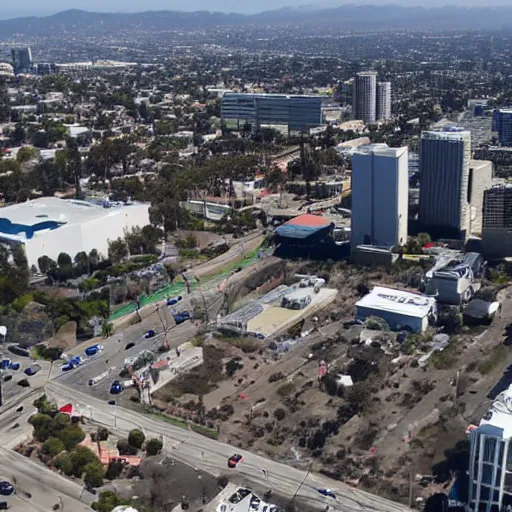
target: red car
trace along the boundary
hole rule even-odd
[[[239,454],[233,454],[228,460],[228,467],[230,468],[234,468],[236,467],[238,463],[243,462],[243,456]]]

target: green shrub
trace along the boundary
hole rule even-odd
[[[78,446],[70,453],[70,457],[72,465],[72,472],[76,477],[81,478],[84,472],[84,469],[88,464],[98,462],[96,463],[100,463],[98,457],[88,448],[82,446]]]
[[[65,474],[69,476],[73,475],[73,463],[70,454],[66,453],[67,452],[63,452],[57,455],[53,461],[53,463],[57,469],[61,471]]]
[[[105,470],[103,466],[99,460],[97,461],[86,464],[83,469],[84,473],[84,483],[88,488],[99,487],[103,485],[103,479],[105,475]]]
[[[142,430],[138,429],[134,429],[129,432],[128,441],[129,445],[138,449],[141,449],[145,441],[145,436]]]
[[[119,451],[120,455],[136,455],[138,451],[135,447],[131,446],[126,439],[120,439],[117,443],[117,448]]]
[[[65,447],[63,442],[61,440],[54,437],[50,437],[43,443],[42,448],[42,452],[53,457],[64,451]]]
[[[79,426],[70,426],[63,429],[57,432],[56,436],[62,441],[68,451],[69,451],[76,447],[79,443],[85,439],[85,434]]]
[[[283,397],[288,395],[292,393],[295,389],[295,384],[292,382],[287,382],[278,388],[276,392],[279,396]]]
[[[275,418],[279,421],[283,420],[286,416],[286,413],[284,409],[282,408],[278,408],[273,413]]]
[[[148,456],[154,456],[158,454],[162,450],[163,446],[163,444],[161,440],[156,438],[152,438],[147,442],[146,447],[146,452]]]

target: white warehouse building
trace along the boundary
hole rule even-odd
[[[356,319],[363,322],[369,317],[374,316],[381,318],[386,321],[391,329],[396,331],[405,330],[409,330],[413,332],[424,332],[428,327],[430,322],[435,322],[437,315],[437,308],[436,299],[422,294],[382,287],[374,287],[371,291],[356,303]]]
[[[73,258],[80,251],[90,252],[93,248],[106,257],[108,253],[108,241],[123,237],[126,230],[136,226],[142,227],[149,224],[149,204],[141,203],[119,206],[102,206],[79,200],[66,200],[53,197],[44,197],[0,209],[0,241],[10,243],[20,243],[24,245],[29,266],[38,266],[38,258],[45,255],[57,261],[59,254],[65,252]]]

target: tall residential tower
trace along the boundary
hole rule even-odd
[[[376,106],[377,98],[377,73],[372,71],[366,71],[355,74],[353,88],[353,119],[363,120],[366,123],[375,123],[377,119],[377,110]]]
[[[407,147],[397,148],[391,148],[384,144],[374,144],[367,146],[362,146],[355,152],[352,158],[352,214],[351,243],[353,250],[359,245],[373,245],[389,248],[398,244],[404,244],[407,240],[408,218],[408,152]]]
[[[377,120],[387,120],[391,118],[391,82],[377,82]]]

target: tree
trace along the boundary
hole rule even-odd
[[[66,253],[63,252],[58,255],[57,261],[58,265],[61,269],[63,268],[67,268],[72,267],[72,260],[70,256]]]
[[[110,260],[115,264],[121,262],[128,254],[128,250],[127,245],[123,239],[119,237],[117,240],[108,241],[108,255]]]
[[[93,463],[99,463],[99,459],[90,449],[83,446],[77,446],[70,454],[71,461],[72,465],[72,470],[74,475],[79,478],[83,475],[84,469],[88,464]]]
[[[128,441],[129,445],[138,449],[141,449],[145,441],[145,436],[142,430],[138,429],[133,429],[129,432]]]
[[[103,485],[103,479],[105,474],[105,470],[103,466],[99,460],[97,461],[86,464],[83,469],[84,473],[84,481],[85,485],[89,488],[99,487]]]
[[[120,476],[121,475],[124,468],[124,463],[119,460],[113,460],[115,461],[110,461],[106,471],[105,474],[105,478],[109,480],[114,480]]]
[[[37,153],[36,149],[29,146],[24,146],[18,150],[18,152],[16,156],[16,160],[20,163],[23,163],[28,161],[35,157]]]
[[[107,338],[111,336],[113,336],[112,335],[114,331],[113,324],[109,322],[106,320],[104,320],[102,324],[102,333],[103,337]]]
[[[96,249],[92,249],[89,254],[89,262],[91,269],[92,270],[96,269],[97,265],[99,264],[100,258],[98,251]]]
[[[59,470],[68,475],[72,475],[73,471],[73,465],[71,457],[69,453],[64,452],[57,455],[53,461],[54,466]]]
[[[93,509],[98,512],[111,512],[115,508],[119,506],[125,505],[129,505],[131,503],[126,500],[122,500],[119,496],[112,491],[105,491],[100,493],[99,500],[93,503],[92,506]]]
[[[76,447],[80,442],[84,440],[85,434],[79,426],[70,426],[65,428],[57,433],[57,437],[63,442],[67,450],[69,451]]]
[[[82,252],[77,253],[75,257],[75,264],[80,273],[89,273],[89,259],[87,253],[84,251],[80,251]]]
[[[148,456],[154,456],[158,454],[162,450],[163,446],[163,444],[161,440],[156,438],[151,438],[146,444],[146,452]]]
[[[54,437],[50,437],[43,443],[42,448],[42,452],[53,457],[57,455],[65,449],[64,443],[59,439]]]
[[[45,274],[49,272],[50,270],[54,270],[57,266],[57,263],[46,255],[45,255],[38,258],[38,265],[40,272],[41,272]]]
[[[138,451],[135,447],[131,446],[126,439],[119,439],[117,443],[117,448],[119,451],[120,455],[136,455]]]

